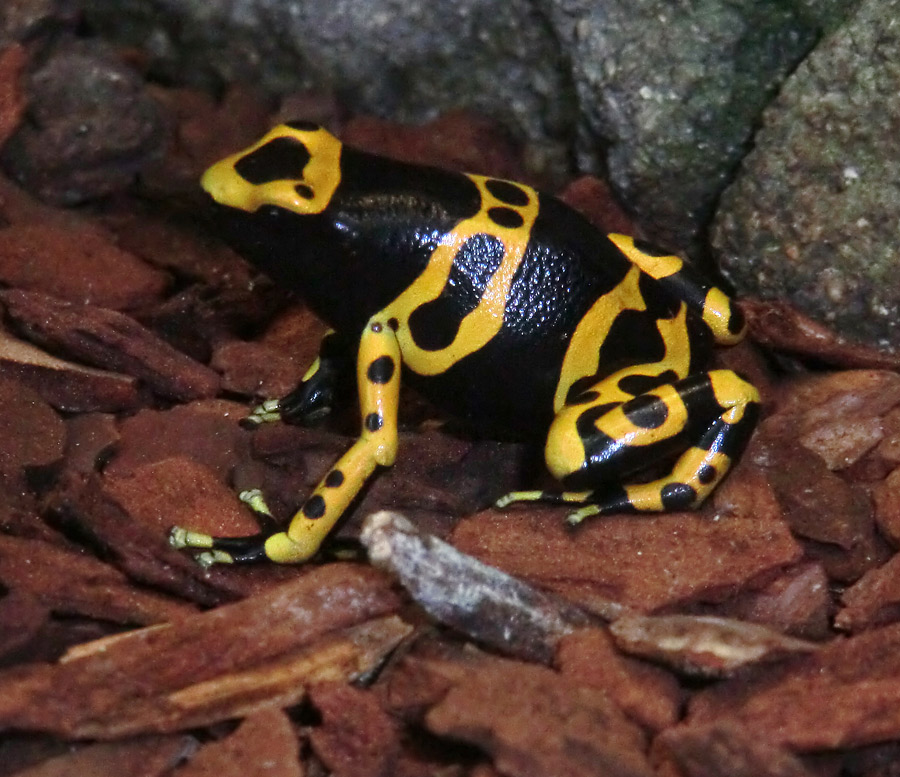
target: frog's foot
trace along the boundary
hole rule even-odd
[[[526,491],[510,492],[496,501],[495,506],[499,508],[504,508],[517,502],[536,501],[554,505],[582,505],[577,509],[566,516],[566,523],[573,526],[580,524],[586,517],[621,512],[635,512],[634,507],[623,492],[613,493],[602,499],[595,491],[537,491]]]
[[[571,525],[576,525],[589,515],[598,514],[604,510],[596,504],[589,504],[593,498],[593,491],[543,491],[535,490],[510,492],[496,501],[495,506],[501,509],[518,502],[540,502],[553,505],[574,504],[585,506],[567,516],[566,521]]]
[[[278,563],[299,563],[309,560],[318,549],[320,543],[306,544],[294,541],[284,532],[269,534],[264,533],[239,537],[216,537],[174,526],[169,533],[169,544],[178,549],[198,549],[202,550],[195,557],[200,566],[209,567],[214,564],[229,563],[245,564],[269,560]]]
[[[207,568],[215,564],[252,563],[266,558],[265,545],[267,537],[263,534],[240,537],[217,537],[176,526],[169,531],[169,544],[176,549],[197,549],[203,551],[195,554],[196,561],[202,566]]]
[[[215,564],[253,563],[268,559],[289,562],[306,560],[313,554],[287,537],[286,532],[278,532],[276,523],[259,488],[240,492],[239,497],[254,513],[264,528],[259,534],[236,537],[216,537],[177,526],[169,530],[169,544],[176,549],[196,549],[202,551],[194,556],[196,560],[205,569]]]
[[[510,492],[496,500],[495,507],[502,509],[514,503],[539,501],[549,504],[568,504],[573,503],[582,504],[588,501],[592,492],[588,491],[546,491],[535,490],[531,491],[516,491]]]

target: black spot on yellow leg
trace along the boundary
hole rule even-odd
[[[342,485],[344,481],[344,475],[339,469],[334,469],[327,475],[323,481],[324,485],[329,488],[335,488]]]

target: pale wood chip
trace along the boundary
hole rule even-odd
[[[661,616],[644,616],[629,613],[611,624],[610,631],[618,647],[624,652],[661,662],[688,675],[703,677],[718,677],[725,676],[747,665],[778,660],[792,655],[809,653],[819,649],[816,643],[790,637],[760,625],[726,618],[683,615]]]

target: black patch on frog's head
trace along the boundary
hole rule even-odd
[[[234,164],[234,168],[239,175],[250,184],[259,185],[278,180],[302,179],[304,169],[312,157],[310,152],[300,140],[288,137],[278,137],[249,153]]]

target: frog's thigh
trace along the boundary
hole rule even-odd
[[[397,416],[399,396],[400,352],[394,332],[376,317],[369,322],[361,338],[357,366],[357,376],[362,424],[360,436],[352,447],[336,462],[292,519],[286,532],[270,537],[266,544],[266,555],[274,561],[302,561],[312,556],[378,465],[388,466],[394,463],[397,449]]]
[[[725,475],[733,459],[740,453],[755,423],[758,394],[755,388],[730,370],[718,370],[689,376],[670,384],[662,385],[622,403],[603,403],[604,383],[598,384],[595,401],[566,407],[556,417],[549,434],[545,453],[549,470],[569,488],[591,488],[594,506],[583,514],[629,510],[647,511],[684,508],[698,505]],[[650,483],[628,484],[626,476],[667,458],[679,450],[683,450],[668,474]]]

